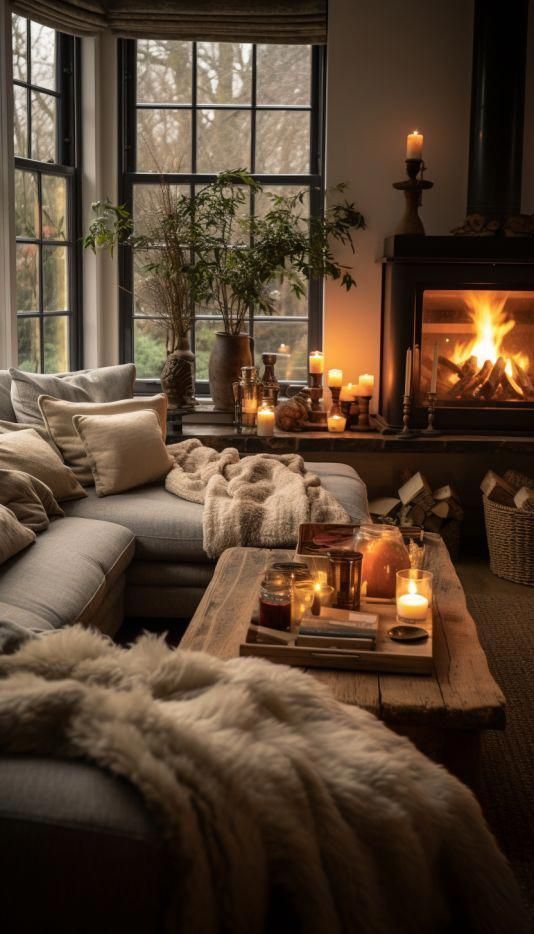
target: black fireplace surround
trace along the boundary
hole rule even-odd
[[[428,358],[422,355],[424,293],[465,293],[466,311],[448,311],[459,333],[470,331],[469,300],[474,293],[507,296],[512,307],[521,306],[520,318],[502,344],[507,355],[511,344],[523,344],[521,379],[526,374],[527,388],[520,388],[507,360],[506,371],[512,379],[504,378],[496,393],[475,391],[464,398],[451,399],[452,383],[460,376],[445,370],[448,384],[441,369],[435,423],[437,428],[452,431],[534,432],[534,394],[527,386],[534,384],[534,237],[507,237],[502,234],[491,236],[416,236],[396,235],[386,240],[383,260],[380,413],[388,426],[401,427],[406,352],[409,347],[414,351],[412,426],[425,427],[426,413],[421,385],[428,386]],[[502,224],[520,211],[528,0],[475,0],[472,93],[467,212]],[[436,336],[442,356],[445,326],[433,323],[429,328]]]

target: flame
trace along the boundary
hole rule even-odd
[[[453,362],[460,365],[471,356],[476,356],[479,369],[488,360],[494,364],[501,355],[506,360],[505,371],[508,376],[512,377],[512,359],[527,372],[529,365],[529,358],[521,353],[509,354],[504,348],[505,337],[515,328],[515,320],[507,316],[504,310],[508,295],[500,292],[498,296],[489,292],[472,292],[466,300],[468,311],[477,335],[470,341],[456,344],[453,351],[452,358]]]

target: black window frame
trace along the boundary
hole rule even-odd
[[[247,110],[252,112],[251,155],[253,161],[255,150],[256,111],[278,109],[310,112],[310,173],[294,175],[264,174],[251,171],[251,176],[266,185],[287,186],[301,185],[310,190],[310,215],[322,216],[324,208],[325,184],[324,180],[326,81],[326,46],[311,44],[311,98],[309,106],[293,105],[257,105],[255,92],[257,44],[253,44],[252,101],[251,105],[210,105],[209,109]],[[157,185],[163,180],[171,184],[197,186],[208,183],[217,177],[215,173],[174,173],[140,172],[136,170],[137,103],[136,99],[137,71],[136,40],[122,39],[118,41],[119,127],[118,152],[119,174],[119,201],[132,211],[134,184]],[[121,363],[134,362],[134,321],[143,317],[134,315],[133,292],[133,256],[131,250],[122,246],[118,250],[119,282],[119,350]],[[306,317],[276,315],[276,321],[280,323],[306,321],[308,328],[308,350],[322,347],[323,325],[323,280],[314,279],[308,285],[308,313]],[[193,44],[192,101],[182,107],[192,111],[192,169],[196,168],[196,112],[201,106],[196,99],[196,43]],[[151,393],[159,382],[158,378],[138,380],[137,391]],[[207,380],[196,380],[196,393],[200,396],[209,396],[209,384]],[[249,314],[249,333],[253,334],[254,320],[260,321],[265,318]],[[213,320],[212,316],[197,315],[196,320]],[[182,109],[178,103],[173,109]],[[265,320],[274,320],[266,315]]]
[[[56,117],[56,162],[45,162],[18,155],[14,156],[14,169],[35,174],[37,178],[40,231],[38,237],[16,236],[16,244],[35,244],[38,248],[39,308],[28,312],[17,312],[17,329],[19,319],[39,319],[41,372],[45,372],[45,353],[44,320],[56,317],[69,317],[69,370],[76,370],[83,365],[83,302],[82,279],[83,270],[82,231],[81,156],[82,148],[81,123],[81,42],[79,38],[56,31],[56,86],[55,90],[12,77],[12,86],[26,89],[27,140],[27,153],[31,153],[31,92],[36,91],[53,96],[58,102]],[[44,312],[43,263],[43,247],[67,246],[68,298],[69,309]],[[67,238],[62,240],[43,238],[42,221],[42,179],[45,174],[65,178],[67,189]],[[31,52],[30,29],[27,27],[27,47],[28,76],[31,80]],[[31,17],[21,17],[32,23]]]

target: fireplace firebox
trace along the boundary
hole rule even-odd
[[[473,238],[396,236],[386,241],[383,284],[382,357],[380,412],[389,426],[402,426],[402,397],[406,348],[412,347],[414,392],[411,425],[424,428],[426,422],[426,397],[429,390],[434,354],[438,357],[436,426],[446,430],[534,432],[534,241],[526,238]]]

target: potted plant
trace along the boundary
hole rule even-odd
[[[140,299],[146,299],[165,333],[166,359],[161,374],[161,383],[171,405],[182,408],[189,408],[195,405],[195,358],[190,349],[189,335],[194,313],[190,275],[191,270],[189,240],[189,211],[184,209],[181,196],[177,196],[166,182],[162,182],[151,205],[151,209],[143,219],[143,233],[135,235],[131,215],[124,205],[113,205],[109,200],[96,202],[92,205],[95,217],[84,240],[84,247],[94,250],[107,249],[112,256],[116,244],[124,244],[146,258],[141,270],[143,278],[139,290]]]
[[[250,310],[272,314],[279,293],[272,287],[275,280],[287,279],[296,296],[304,295],[307,280],[326,277],[337,279],[349,290],[355,283],[349,268],[335,259],[332,250],[333,242],[349,245],[354,253],[352,231],[366,226],[362,214],[346,201],[332,205],[322,217],[306,217],[303,211],[305,191],[292,196],[275,195],[264,192],[262,185],[243,169],[220,173],[215,180],[201,187],[185,207],[190,219],[190,240],[194,259],[189,273],[194,298],[216,308],[222,318],[223,330],[217,333],[209,365],[210,389],[216,409],[232,410],[233,405],[232,382],[239,377],[241,367],[252,364],[251,339],[244,329]],[[251,216],[248,209],[248,196],[251,191],[267,200],[268,209],[263,216]],[[345,186],[339,185],[336,191],[343,192]]]

